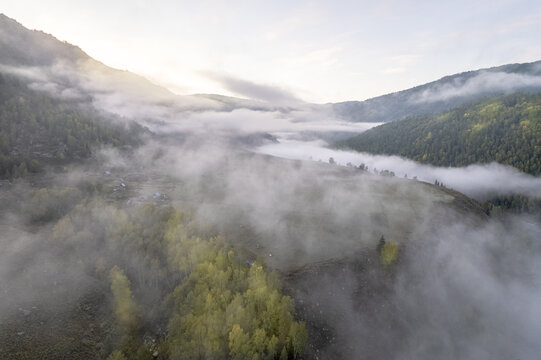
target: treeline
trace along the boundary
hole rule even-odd
[[[496,162],[512,166],[528,174],[537,175],[541,174],[541,94],[514,94],[493,98],[468,105],[437,115],[416,116],[400,121],[384,124],[338,144],[339,147],[377,154],[400,155],[424,163],[440,166],[464,166],[476,163],[485,163]]]
[[[491,199],[482,203],[481,205],[487,214],[496,215],[503,213],[501,212],[522,213],[541,214],[541,199],[528,197],[523,195],[513,194],[515,195],[499,196]]]
[[[119,208],[94,199],[82,188],[56,188],[29,190],[21,208],[23,212],[35,208],[26,215],[29,225],[49,221],[53,224],[46,242],[47,251],[62,259],[64,271],[81,270],[109,289],[108,301],[101,310],[109,312],[113,325],[102,339],[103,345],[93,344],[100,352],[97,358],[118,359],[301,359],[308,336],[304,323],[296,321],[293,299],[283,294],[279,276],[265,268],[264,263],[239,249],[235,249],[210,229],[197,223],[190,214],[171,207],[159,207],[151,203],[127,208]],[[83,334],[72,333],[73,341],[82,341]],[[83,186],[93,189],[92,193],[99,194],[99,186]],[[54,283],[50,290],[63,285]]]
[[[137,144],[143,131],[142,127],[135,124],[126,125],[103,118],[96,111],[84,110],[74,102],[52,98],[45,93],[29,89],[27,83],[13,76],[0,73],[0,178],[9,179],[23,177],[29,173],[35,173],[41,171],[44,165],[53,164],[64,164],[75,159],[87,158],[95,147],[103,145],[120,146]]]

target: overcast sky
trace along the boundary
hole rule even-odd
[[[236,95],[231,87],[223,83],[221,79],[236,79],[279,88],[301,99],[312,102],[332,102],[348,100],[360,100],[411,87],[454,73],[509,63],[541,60],[541,0],[407,1],[268,1],[248,0],[244,1],[118,0],[75,1],[71,0],[1,0],[0,11],[32,29],[39,29],[79,46],[91,56],[110,66],[139,73],[179,94],[196,93],[214,93]]]

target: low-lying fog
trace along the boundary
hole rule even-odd
[[[386,170],[394,172],[397,177],[417,178],[418,180],[433,183],[437,181],[450,188],[454,189],[478,200],[484,200],[496,195],[522,194],[536,198],[541,197],[541,178],[523,173],[512,167],[496,163],[484,164],[475,164],[464,167],[440,167],[423,164],[397,156],[375,155],[368,153],[331,149],[326,141],[319,139],[312,139],[305,141],[291,136],[287,137],[278,137],[278,142],[261,146],[256,149],[257,152],[289,159],[308,160],[328,162],[331,157],[338,165],[350,165],[357,166],[364,164],[370,172]],[[366,123],[367,128],[379,124]]]

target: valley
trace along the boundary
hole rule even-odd
[[[223,77],[237,88],[248,88],[258,95],[248,99],[213,94],[179,95],[136,74],[108,67],[76,47],[0,14],[0,359],[39,359],[174,360],[187,359],[532,359],[539,354],[541,288],[539,284],[541,251],[540,105],[541,63],[511,64],[452,75],[417,87],[363,101],[317,104],[302,101],[287,91]]]

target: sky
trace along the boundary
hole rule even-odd
[[[1,0],[0,11],[31,29],[41,30],[80,47],[91,56],[109,66],[138,73],[178,94],[209,93],[241,96],[229,80],[234,79],[275,88],[308,102],[322,103],[365,99],[423,84],[454,73],[510,63],[541,60],[541,2],[532,0],[409,1],[270,1],[248,0],[244,1],[114,0],[75,1],[71,0]]]

